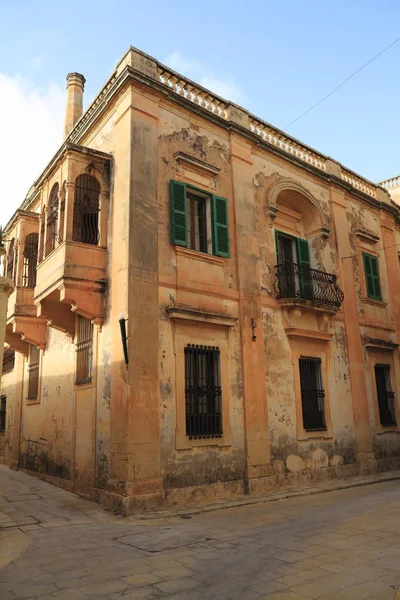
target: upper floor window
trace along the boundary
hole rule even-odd
[[[394,400],[394,394],[392,390],[390,371],[390,365],[380,364],[375,364],[375,374],[377,393],[380,421],[381,425],[386,426],[395,425],[396,423]]]
[[[99,241],[99,209],[100,185],[96,178],[87,174],[82,174],[77,177],[75,184],[74,206],[73,225],[73,241],[94,245],[97,245]]]
[[[48,206],[47,222],[46,245],[46,254],[50,253],[55,248],[57,240],[58,216],[59,188],[59,184],[55,183],[51,190]]]
[[[198,251],[224,257],[229,257],[230,253],[228,217],[228,202],[226,198],[220,197],[181,182],[171,180],[170,185],[171,231],[171,243]]]
[[[6,274],[8,278],[13,279],[14,279],[14,265],[15,251],[15,247],[14,238],[13,238],[10,243],[7,259],[7,269]]]
[[[306,431],[322,431],[327,429],[325,417],[325,393],[323,388],[321,368],[321,359],[314,357],[300,357],[299,362],[302,408],[303,420],[303,426]]]
[[[299,297],[305,299],[313,299],[313,291],[312,272],[310,266],[310,257],[308,240],[297,238],[281,232],[275,231],[276,243],[278,279],[281,298],[294,298]]]
[[[367,293],[369,298],[377,300],[382,300],[381,287],[379,273],[378,262],[378,258],[375,256],[365,252],[362,253],[364,268]]]
[[[2,374],[4,375],[8,373],[12,372],[15,366],[15,351],[11,349],[6,349],[5,348],[3,357]]]
[[[38,253],[38,239],[39,237],[37,233],[28,234],[25,240],[25,245],[23,255],[23,269],[22,286],[29,288],[34,288],[36,284],[36,280]]]

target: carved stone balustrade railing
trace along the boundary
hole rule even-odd
[[[259,120],[251,119],[250,122],[250,130],[260,136],[265,141],[270,144],[307,163],[323,171],[326,171],[325,158],[324,156],[314,152],[291,138],[285,135],[279,130],[273,128]]]
[[[383,181],[379,183],[380,186],[388,190],[398,187],[400,187],[400,175],[391,178]]]
[[[125,65],[137,71],[143,76],[156,80],[158,85],[165,86],[171,94],[175,94],[220,118],[230,121],[232,113],[230,108],[238,108],[240,113],[244,116],[242,126],[246,127],[267,144],[323,172],[339,176],[342,180],[355,189],[375,199],[379,197],[379,187],[335,162],[337,172],[333,173],[329,170],[329,163],[335,163],[326,156],[306,146],[280,130],[257,118],[245,111],[176,72],[136,49],[131,48],[113,74],[85,113],[75,126],[68,138],[69,141],[79,143],[84,133],[86,126],[101,107],[108,102],[118,85],[119,80],[123,75]],[[382,183],[381,187],[388,189],[400,185],[400,176]]]
[[[351,172],[341,167],[341,177],[345,182],[349,184],[356,189],[374,198],[377,198],[376,188],[373,184]]]
[[[225,119],[227,118],[226,113],[227,104],[222,100],[213,95],[207,90],[191,82],[164,68],[158,67],[158,75],[161,83],[169,87],[176,93],[191,101],[195,104],[202,107],[211,112]]]

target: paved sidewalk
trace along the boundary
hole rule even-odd
[[[0,465],[0,600],[32,598],[43,600],[58,599],[103,599],[234,600],[300,600],[319,598],[326,600],[393,599],[400,584],[400,481],[391,481],[266,504],[241,506],[195,515],[190,519],[179,516],[143,520],[122,518],[103,511],[99,506],[22,473],[11,471]]]

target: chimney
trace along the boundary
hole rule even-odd
[[[67,93],[65,117],[64,132],[64,140],[69,134],[82,115],[83,111],[83,93],[85,81],[84,76],[78,73],[69,73],[67,76]]]

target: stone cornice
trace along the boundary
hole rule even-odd
[[[175,103],[229,131],[234,132],[250,141],[255,145],[290,162],[320,179],[340,187],[369,205],[389,212],[400,219],[399,209],[391,203],[390,195],[384,188],[369,181],[343,166],[339,163],[297,140],[281,130],[256,117],[237,105],[222,98],[160,63],[152,57],[131,46],[109,79],[91,105],[75,126],[65,142],[35,184],[36,187],[58,160],[66,144],[78,144],[107,107],[112,98],[131,80],[154,90],[164,98]],[[31,203],[33,195],[24,202],[22,207],[26,208]]]

